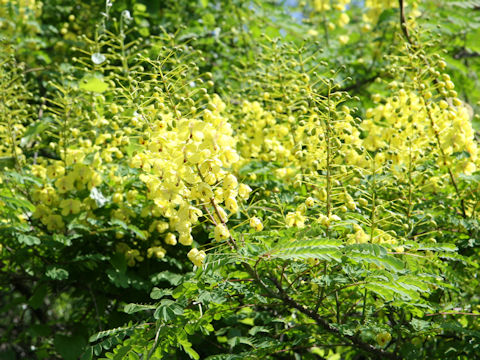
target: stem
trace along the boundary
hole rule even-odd
[[[370,242],[373,242],[374,230],[375,232],[376,224],[376,220],[375,216],[376,210],[376,168],[375,159],[376,158],[372,157],[372,166],[373,170],[371,187],[372,193],[372,206],[370,218]]]
[[[339,292],[335,291],[335,295],[336,309],[336,318],[337,322],[340,326],[341,323],[340,314],[340,304],[339,300],[338,293]]]
[[[217,216],[221,223],[222,224],[226,227],[226,223],[220,213],[213,197],[212,196],[209,200]],[[231,234],[229,236],[229,240],[231,247],[235,249],[236,250],[238,250],[237,244]],[[205,179],[201,172],[199,167],[197,163],[197,171],[202,181],[205,182]],[[215,221],[214,217],[211,217],[212,222],[216,225],[217,225]]]
[[[330,218],[331,210],[331,128],[330,124],[331,116],[331,88],[329,84],[328,89],[327,103],[328,107],[326,123],[326,132],[325,136],[327,145],[327,157],[326,161],[327,181],[327,200],[326,209],[327,215],[326,213],[327,218]],[[327,223],[327,227],[326,232],[327,238],[330,238],[329,223]]]
[[[367,294],[368,292],[366,288],[365,289],[363,299],[363,305],[362,310],[361,323],[364,324],[365,322],[366,316],[366,312]]]
[[[413,45],[408,29],[406,20],[405,16],[404,7],[404,2],[403,0],[399,0],[400,16],[400,23],[402,31],[405,37],[409,43]]]
[[[284,304],[296,309],[309,317],[316,322],[316,324],[326,331],[343,339],[348,339],[353,345],[362,350],[373,355],[375,359],[400,359],[396,354],[384,351],[362,341],[361,339],[354,335],[345,334],[325,320],[320,315],[309,308],[297,302],[289,296],[274,278],[271,278],[278,290],[278,293],[275,297],[282,300]]]

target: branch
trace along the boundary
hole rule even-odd
[[[455,59],[470,58],[475,57],[479,57],[480,55],[480,53],[476,52],[471,52],[466,49],[464,47],[461,49],[453,55],[454,60]]]
[[[413,45],[413,43],[411,39],[409,34],[406,20],[405,16],[404,7],[404,2],[403,0],[399,0],[400,16],[400,22],[402,31],[405,37],[409,43]]]
[[[312,319],[322,328],[327,331],[342,338],[346,338],[355,346],[373,355],[377,359],[391,359],[395,360],[400,359],[396,354],[384,351],[362,341],[359,337],[341,333],[339,329],[336,328],[320,316],[320,315],[309,308],[297,302],[287,294],[275,278],[269,279],[274,283],[278,290],[278,295],[275,297],[280,299],[287,305],[298,310]]]

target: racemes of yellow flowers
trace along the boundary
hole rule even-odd
[[[365,148],[370,151],[376,152],[375,161],[381,166],[388,161],[392,162],[392,171],[400,173],[410,166],[434,159],[439,166],[451,167],[455,173],[461,173],[470,174],[476,170],[476,164],[478,160],[478,150],[474,138],[474,133],[467,109],[455,98],[450,106],[444,99],[438,102],[426,102],[425,96],[420,95],[416,92],[399,89],[398,95],[390,97],[376,107],[367,110],[366,117],[361,126],[367,135],[363,141]],[[356,156],[349,159],[356,159],[356,165],[368,168],[368,161],[363,157]]]
[[[130,159],[130,167],[141,169],[140,179],[147,187],[147,199],[152,202],[150,213],[152,217],[164,219],[166,229],[178,233],[178,243],[189,247],[193,242],[192,229],[198,222],[199,217],[214,214],[210,219],[214,224],[214,237],[218,242],[227,239],[230,235],[227,225],[228,215],[224,209],[233,214],[239,210],[238,202],[248,199],[251,189],[246,185],[238,183],[237,178],[226,170],[239,160],[231,126],[222,113],[226,105],[218,97],[213,95],[209,110],[205,110],[201,116],[192,119],[175,117],[171,114],[164,114],[161,119],[153,122],[140,141],[143,149]],[[173,234],[169,232],[164,241],[169,245],[175,245]],[[189,255],[193,262],[198,265],[201,257]]]
[[[217,241],[228,239],[230,233],[226,224],[230,215],[238,212],[240,203],[248,199],[251,189],[248,185],[240,184],[235,175],[227,170],[239,160],[231,126],[223,114],[226,105],[216,95],[211,97],[208,109],[193,117],[182,117],[165,110],[150,119],[147,115],[135,117],[134,125],[121,129],[106,129],[93,141],[85,138],[75,130],[75,146],[59,150],[61,159],[43,159],[32,167],[32,173],[42,180],[43,184],[34,189],[32,199],[36,206],[32,216],[45,226],[45,231],[63,233],[71,221],[80,221],[85,225],[99,216],[95,210],[106,205],[110,210],[111,218],[125,224],[133,223],[145,227],[136,233],[151,244],[144,255],[134,243],[128,244],[124,241],[117,243],[116,250],[124,254],[128,265],[132,266],[148,257],[163,258],[177,242],[187,247],[193,245],[192,228],[197,225],[200,217],[207,217],[214,225],[214,236]],[[202,251],[194,257],[188,255],[198,267],[206,254]],[[128,185],[138,178],[144,185],[144,189]],[[115,238],[124,239],[125,231],[115,233]],[[135,220],[139,210],[142,221]]]

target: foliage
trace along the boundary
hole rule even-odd
[[[480,345],[478,279],[480,181],[477,126],[478,94],[478,4],[474,1],[408,1],[239,1],[87,2],[10,0],[0,4],[2,51],[0,55],[0,292],[0,357],[10,359],[255,359],[259,358],[352,359],[474,358]]]

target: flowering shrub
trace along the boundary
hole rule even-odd
[[[466,75],[456,67],[461,52],[441,54],[430,28],[433,20],[423,19],[433,3],[390,1],[309,1],[277,7],[267,2],[210,2],[168,1],[157,7],[134,1],[107,1],[99,19],[79,11],[89,6],[85,1],[74,5],[58,0],[51,3],[3,1],[0,14],[9,14],[1,36],[20,28],[19,41],[4,41],[0,64],[0,203],[1,355],[7,358],[68,359],[258,358],[353,359],[473,358],[480,345],[478,313],[479,164],[474,99],[480,99],[479,91],[467,95],[468,82],[456,81]],[[52,49],[39,40],[30,54],[27,38],[40,39],[52,35],[62,39]],[[453,16],[463,16],[463,5],[451,4]]]

